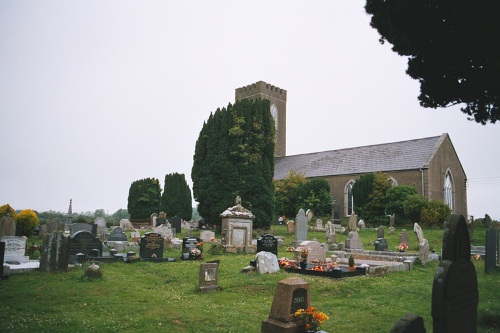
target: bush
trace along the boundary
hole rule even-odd
[[[430,200],[426,206],[422,208],[421,217],[421,221],[423,225],[428,226],[436,226],[441,227],[442,223],[448,220],[451,214],[451,209],[447,205],[442,202],[434,200]]]
[[[422,209],[427,206],[428,200],[423,196],[419,194],[415,194],[407,197],[407,199],[404,203],[404,209],[405,217],[412,222],[421,222],[421,217]]]
[[[7,211],[8,209],[11,216],[11,217],[15,219],[16,215],[16,213],[15,211],[10,205],[6,204],[1,206],[0,207],[0,218],[1,218],[6,215]]]
[[[17,226],[16,229],[16,234],[19,236],[23,236],[30,237],[33,233],[36,227],[38,226],[39,222],[37,214],[31,209],[26,209],[22,211],[15,217]]]

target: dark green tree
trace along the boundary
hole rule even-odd
[[[423,225],[428,226],[433,226],[438,227],[442,226],[443,222],[447,221],[451,215],[451,208],[444,203],[440,201],[434,200],[430,200],[425,207],[422,208],[421,217],[421,221]]]
[[[184,174],[172,173],[165,176],[164,188],[160,205],[160,211],[166,212],[168,217],[172,217],[177,216],[189,221],[192,216],[192,202],[191,191],[186,181]]]
[[[316,178],[301,184],[300,184],[297,192],[298,196],[297,200],[298,204],[296,211],[302,207],[304,210],[311,209],[316,216],[324,216],[331,215],[332,207],[332,198],[330,192],[330,186],[327,180],[323,178]]]
[[[274,181],[275,199],[275,210],[279,216],[291,217],[295,217],[299,209],[297,199],[298,201],[298,189],[302,184],[306,183],[306,179],[303,174],[290,170],[286,178],[279,180]]]
[[[500,117],[499,101],[500,93],[500,48],[496,47],[500,30],[500,21],[497,16],[500,11],[500,1],[409,0],[367,0],[365,8],[367,13],[372,15],[371,26],[379,31],[381,44],[386,41],[392,44],[392,50],[400,55],[409,57],[407,74],[420,82],[420,94],[418,98],[422,106],[430,108],[445,107],[458,104],[465,105],[461,109],[470,119],[482,124],[495,123]]]
[[[161,194],[161,187],[158,179],[154,178],[147,178],[132,182],[129,190],[128,203],[128,209],[131,219],[145,219],[150,218],[151,214],[159,211]]]
[[[403,224],[405,219],[404,204],[408,196],[412,195],[417,194],[416,186],[400,185],[391,187],[386,194],[386,202],[387,202],[385,210],[388,215],[396,214],[396,224]]]
[[[374,177],[375,177],[373,173],[369,173],[363,175],[354,183],[352,191],[353,195],[354,205],[354,211],[359,215],[363,216],[364,212],[364,206],[366,205],[373,190]]]
[[[422,209],[426,207],[428,202],[427,198],[419,194],[415,194],[407,197],[404,203],[404,208],[405,218],[409,219],[411,222],[416,223],[420,222],[421,220]]]
[[[272,220],[273,203],[274,145],[274,121],[270,113],[270,103],[266,100],[260,100],[253,101],[244,99],[229,105],[225,108],[216,110],[203,125],[196,143],[192,172],[193,188],[194,197],[198,203],[198,212],[206,219],[207,223],[220,226],[221,222],[220,214],[226,209],[234,204],[237,194],[241,197],[243,206],[251,210],[256,217],[254,223],[254,228],[267,228]]]
[[[362,175],[353,187],[353,193],[355,210],[362,218],[374,223],[377,222],[381,222],[386,220],[386,215],[385,211],[386,203],[386,194],[391,187],[391,184],[387,176],[383,173],[378,172]]]

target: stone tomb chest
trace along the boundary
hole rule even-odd
[[[164,239],[159,233],[149,232],[144,234],[141,238],[140,243],[140,258],[156,258],[160,259],[163,258],[164,246]]]
[[[241,206],[241,200],[238,196],[235,206],[229,208],[221,214],[222,220],[222,244],[227,252],[235,253],[239,251],[242,251],[246,253],[251,253],[255,252],[255,247],[252,243],[253,221],[255,217],[250,211]]]

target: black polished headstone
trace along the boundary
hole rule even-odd
[[[270,252],[276,255],[277,257],[278,253],[278,240],[274,235],[270,234],[264,234],[266,235],[261,235],[257,240],[257,253],[263,251]]]
[[[4,270],[3,266],[4,262],[5,248],[5,242],[0,242],[0,279],[2,279],[3,275],[3,270]]]
[[[177,216],[175,216],[170,220],[171,226],[171,228],[176,230],[176,234],[180,234],[181,232],[181,218]]]
[[[155,258],[159,259],[163,258],[164,245],[164,241],[163,237],[158,233],[150,232],[145,234],[141,237],[140,244],[140,254],[139,254],[141,258]]]
[[[191,250],[197,247],[197,246],[202,240],[198,238],[194,237],[185,237],[184,239],[183,237],[182,250],[182,255],[181,259],[184,260],[198,260],[199,258],[194,256],[191,254]]]
[[[123,232],[123,229],[119,227],[117,227],[112,230],[112,231],[108,236],[107,241],[127,241],[127,234]]]
[[[82,230],[77,232],[71,237],[70,242],[70,250],[69,255],[75,255],[81,253],[85,254],[87,257],[91,256],[91,250],[97,249],[99,253],[99,256],[102,256],[102,243],[99,238],[92,234],[91,232]]]
[[[485,273],[488,274],[496,272],[496,260],[497,248],[496,250],[497,242],[497,232],[493,225],[491,218],[486,213],[485,218],[485,224],[487,228],[486,232],[485,253]]]

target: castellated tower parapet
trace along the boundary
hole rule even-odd
[[[278,157],[286,156],[286,109],[287,91],[263,81],[259,81],[240,88],[235,89],[235,101],[248,98],[249,99],[259,99],[257,98],[265,99],[270,101],[270,111],[274,118],[276,127],[275,146],[275,156]]]

